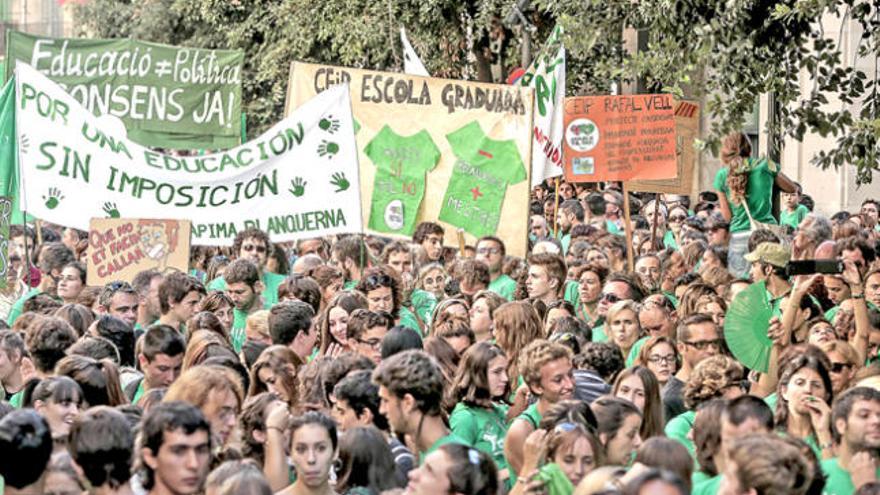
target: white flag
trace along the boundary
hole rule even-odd
[[[314,97],[256,139],[229,150],[201,156],[175,156],[154,151],[128,140],[124,129],[115,129],[94,115],[58,85],[21,61],[16,68],[16,125],[21,179],[21,205],[37,217],[62,225],[88,231],[91,217],[186,219],[192,222],[192,245],[231,245],[236,233],[252,226],[268,232],[273,241],[280,242],[362,230],[358,159],[348,85],[335,86]]]
[[[542,183],[545,179],[563,175],[562,142],[564,133],[563,118],[563,103],[565,95],[566,72],[565,67],[565,50],[562,44],[562,32],[559,26],[554,30],[541,53],[516,84],[535,89],[535,105],[531,168],[532,186]]]
[[[430,77],[430,75],[422,62],[414,50],[406,35],[405,28],[401,27],[400,30],[401,42],[403,46],[404,60],[404,72],[405,74]]]

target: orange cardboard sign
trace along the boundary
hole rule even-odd
[[[676,131],[677,177],[668,179],[641,181],[633,181],[628,184],[631,191],[636,191],[660,193],[689,195],[692,191],[693,184],[696,180],[695,173],[697,158],[697,152],[694,147],[695,140],[699,137],[700,119],[700,107],[696,102],[688,101],[676,101],[674,114],[675,118]]]
[[[578,97],[566,98],[564,108],[564,144],[565,180],[572,182],[587,182],[672,179],[677,175],[674,103],[672,96],[665,94]]]

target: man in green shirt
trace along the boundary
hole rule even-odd
[[[475,259],[483,262],[488,266],[490,275],[490,282],[487,289],[500,295],[509,301],[513,300],[514,293],[516,289],[516,282],[510,277],[503,273],[503,265],[506,254],[506,248],[502,240],[494,236],[484,236],[477,241],[476,248],[476,254]]]
[[[444,423],[442,407],[445,381],[440,367],[432,357],[420,350],[409,350],[397,354],[383,361],[373,373],[373,381],[379,386],[380,412],[385,415],[393,431],[399,435],[409,435],[418,451],[419,462],[423,463],[426,457],[443,445],[451,443],[468,444],[451,432]]]
[[[404,295],[408,294],[408,300],[403,301],[400,311],[402,323],[406,319],[410,326],[415,325],[417,331],[422,335],[426,334],[436,302],[434,295],[426,291],[419,289],[406,290],[413,287],[415,276],[414,269],[415,263],[413,250],[408,243],[401,241],[394,241],[386,246],[383,250],[381,258],[383,263],[393,269],[401,279],[404,289]]]
[[[784,297],[789,294],[792,286],[785,272],[785,268],[790,259],[790,251],[781,244],[773,242],[765,242],[758,245],[755,250],[745,255],[744,259],[751,263],[750,272],[751,279],[755,283],[764,282],[768,302],[773,310],[773,315],[781,318],[782,314],[781,302]]]
[[[860,486],[880,479],[877,456],[880,451],[880,391],[866,387],[856,387],[845,392],[835,400],[832,412],[832,432],[838,445],[836,452],[838,457],[821,461],[822,469],[827,477],[824,493],[828,495],[848,495],[854,493]]]
[[[248,259],[255,263],[261,274],[262,289],[261,293],[265,307],[269,308],[278,302],[278,287],[285,281],[286,276],[270,272],[266,268],[266,263],[271,253],[273,246],[267,233],[257,228],[249,228],[238,233],[233,241],[233,251],[238,259]],[[207,288],[211,290],[226,290],[226,282],[224,277],[219,277],[209,282]]]
[[[235,351],[239,353],[245,340],[245,325],[247,316],[263,308],[264,306],[261,294],[263,288],[263,284],[260,279],[260,273],[258,267],[248,258],[239,258],[228,265],[224,272],[224,278],[226,282],[226,294],[233,302],[233,324],[230,334],[231,342]]]
[[[159,290],[160,309],[162,313],[158,322],[179,330],[183,330],[187,321],[195,314],[197,306],[206,293],[204,286],[195,278],[180,272],[176,272],[168,275],[160,285]]]
[[[0,383],[2,383],[6,398],[13,406],[17,408],[21,406],[23,391],[25,384],[21,369],[22,361],[27,352],[24,340],[20,333],[7,330],[2,330],[0,333]]]
[[[774,418],[772,410],[763,400],[751,395],[743,395],[726,403],[721,415],[721,426],[720,430],[721,442],[717,452],[712,459],[719,473],[718,475],[705,479],[706,475],[702,471],[694,475],[703,474],[704,481],[695,484],[691,495],[716,495],[720,487],[721,477],[720,473],[724,471],[725,459],[724,453],[726,446],[732,445],[735,440],[750,434],[759,433],[770,434],[774,429]]]
[[[585,213],[582,204],[577,199],[570,199],[564,201],[560,206],[560,210],[558,216],[558,221],[560,229],[563,234],[560,240],[562,245],[563,254],[567,254],[569,246],[571,242],[571,232],[572,228],[583,223],[585,218]]]
[[[175,329],[166,325],[152,325],[143,336],[141,350],[137,357],[140,367],[144,374],[142,378],[131,383],[127,386],[125,391],[132,404],[136,404],[145,393],[155,388],[167,388],[180,376],[186,345],[181,334]]]
[[[132,281],[132,285],[136,292],[139,300],[138,305],[137,320],[135,324],[136,333],[142,332],[160,318],[161,312],[158,296],[158,290],[161,283],[164,278],[161,273],[154,269],[142,271],[135,275]]]
[[[7,317],[7,325],[12,326],[17,318],[22,314],[25,302],[38,294],[44,293],[53,297],[57,297],[57,287],[63,268],[68,264],[76,261],[74,254],[67,246],[60,242],[52,242],[44,244],[40,249],[38,266],[41,274],[40,285],[31,289],[14,303]]]
[[[342,270],[345,282],[343,288],[349,291],[355,287],[362,277],[364,270],[370,266],[370,253],[361,236],[355,235],[351,235],[338,240],[332,247],[330,264]]]
[[[505,440],[505,456],[514,474],[518,474],[523,465],[525,440],[538,426],[543,417],[553,405],[560,401],[574,398],[575,383],[573,378],[572,355],[570,350],[561,344],[550,342],[546,340],[536,340],[524,348],[520,356],[520,373],[531,394],[539,399],[525,410],[525,412],[512,421]]]

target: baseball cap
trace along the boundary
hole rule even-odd
[[[750,262],[761,262],[780,267],[785,267],[790,260],[790,251],[780,244],[771,242],[765,242],[758,245],[755,250],[745,255],[744,259]]]

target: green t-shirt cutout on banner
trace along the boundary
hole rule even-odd
[[[397,134],[386,124],[364,150],[365,154],[372,160],[376,168],[368,228],[381,232],[412,235],[417,214],[424,197],[426,181],[425,174],[435,168],[440,159],[440,152],[427,131],[423,130],[413,135],[404,137]]]
[[[444,196],[438,219],[460,228],[477,237],[495,234],[500,216],[503,202],[507,187],[526,180],[527,174],[515,142],[511,140],[500,141],[491,139],[485,135],[478,122],[474,121],[446,136],[456,157],[455,166]]]
[[[770,224],[778,224],[772,214],[772,191],[775,178],[779,171],[779,166],[775,163],[766,159],[757,160],[749,158],[748,162],[751,167],[746,193],[749,210],[755,221]],[[730,192],[726,182],[729,171],[727,167],[723,167],[717,173],[713,183],[715,189],[726,194],[732,217],[729,231],[732,233],[751,231],[751,224],[745,209],[741,204],[735,205],[730,202]]]

